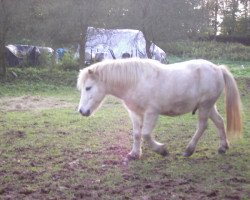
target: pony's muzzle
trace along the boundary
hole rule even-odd
[[[91,113],[89,109],[85,111],[84,111],[81,109],[79,109],[79,113],[83,116],[87,116],[86,117],[90,116]]]

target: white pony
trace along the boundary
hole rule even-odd
[[[106,95],[112,95],[122,100],[130,115],[133,125],[133,144],[132,151],[127,155],[127,159],[138,159],[141,155],[141,142],[142,136],[152,150],[164,156],[168,154],[164,144],[159,143],[152,138],[151,134],[156,124],[159,115],[176,116],[191,112],[194,114],[197,109],[199,111],[198,116],[199,120],[197,130],[188,145],[183,155],[186,156],[191,156],[196,148],[197,143],[207,126],[209,117],[214,123],[217,128],[220,139],[220,146],[217,152],[224,154],[229,147],[223,119],[217,111],[215,103],[225,88],[226,113],[227,117],[227,133],[233,136],[240,136],[242,132],[241,113],[241,102],[238,89],[235,81],[232,75],[225,66],[218,66],[206,60],[195,60],[167,65],[161,64],[160,62],[148,59],[133,59],[113,60],[100,62],[93,65],[80,71],[77,83],[78,88],[81,92],[81,97],[78,110],[84,116],[90,116],[98,107]]]

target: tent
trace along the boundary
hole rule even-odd
[[[32,66],[38,65],[39,64],[38,57],[43,53],[53,54],[53,49],[49,47],[44,47],[25,45],[14,45],[10,44],[6,46],[6,56],[8,65],[13,67],[14,66],[21,65],[24,61],[26,58]]]
[[[86,63],[93,60],[98,61],[105,59],[112,59],[121,58],[134,57],[147,58],[146,49],[146,41],[144,37],[142,32],[138,30],[126,29],[104,29],[98,28],[88,27],[87,34],[87,39],[85,49],[86,59]],[[159,47],[152,43],[150,49],[152,54],[152,58],[161,62],[166,62],[167,60],[166,53]]]

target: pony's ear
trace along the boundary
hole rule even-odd
[[[98,73],[94,72],[92,69],[88,69],[88,74],[89,74],[91,78],[96,79],[98,78]]]

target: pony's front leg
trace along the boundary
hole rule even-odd
[[[168,151],[166,149],[165,144],[160,143],[156,141],[152,138],[151,134],[156,124],[158,118],[158,114],[152,113],[145,113],[144,116],[143,120],[142,133],[143,138],[147,143],[152,150],[159,154],[163,156],[167,156],[168,155]]]
[[[133,125],[133,146],[131,152],[127,155],[127,159],[130,160],[132,160],[139,159],[141,155],[141,134],[142,120],[142,116],[139,115],[131,111],[129,112]]]

